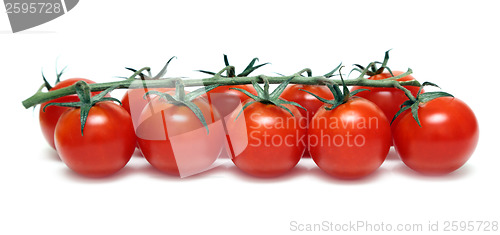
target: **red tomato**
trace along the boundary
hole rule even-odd
[[[298,109],[303,117],[307,118],[308,124],[318,109],[324,105],[324,103],[315,97],[308,93],[300,90],[306,90],[311,92],[323,98],[330,100],[334,99],[332,92],[328,88],[327,86],[319,85],[309,85],[296,84],[292,85],[289,85],[283,92],[280,97],[286,100],[295,102],[299,104],[303,107],[307,109],[307,111],[300,108]]]
[[[58,153],[62,160],[69,168],[78,173],[86,176],[95,177],[101,177],[110,175],[122,169],[130,159],[134,151],[135,147],[136,139],[130,115],[120,106],[112,102],[107,101],[96,104],[90,109],[82,137],[81,131],[80,112],[80,108],[73,108],[66,111],[61,117],[55,128],[55,143]]]
[[[308,136],[309,142],[309,150],[312,158],[320,169],[333,176],[340,178],[350,179],[359,178],[366,176],[377,170],[384,161],[390,148],[391,142],[391,132],[389,123],[382,110],[373,103],[365,99],[357,97],[352,97],[345,103],[332,110],[327,110],[324,108],[319,109],[313,118],[309,126]]]
[[[131,116],[135,128],[138,126],[139,119],[142,112],[145,106],[147,105],[151,98],[145,97],[144,96],[147,92],[151,91],[155,91],[164,92],[175,90],[175,88],[139,88],[135,89],[129,89],[124,95],[121,100],[122,106]],[[138,143],[136,146],[138,147]]]
[[[232,160],[237,167],[248,174],[259,177],[273,177],[281,175],[292,169],[299,161],[305,149],[306,124],[301,122],[301,115],[295,106],[283,105],[291,110],[294,116],[285,110],[273,104],[266,104],[259,102],[255,102],[247,107],[238,118],[236,118],[241,109],[237,109],[228,120],[227,127],[232,149]]]
[[[149,101],[148,99],[144,97],[145,94],[150,91],[154,91],[165,92],[175,90],[174,88],[139,88],[135,89],[129,89],[122,98],[121,100],[122,106],[132,117],[136,117],[138,118],[142,112],[143,108],[146,106]],[[132,111],[134,112],[131,112],[131,106],[132,107]]]
[[[42,104],[39,113],[39,120],[43,135],[51,147],[55,149],[54,138],[54,133],[57,122],[62,114],[63,113],[70,108],[66,107],[56,106],[49,106],[43,112],[43,108],[49,103],[56,102],[56,103],[67,102],[77,102],[81,99],[75,94],[62,97],[46,102]],[[70,79],[64,80],[55,85],[51,90],[55,90],[72,85],[81,79],[89,84],[96,83],[90,80],[82,78],[72,78]],[[92,92],[92,95],[96,95],[100,92]]]
[[[243,93],[239,91],[231,89],[229,88],[239,88],[247,91],[255,95],[256,95],[255,89],[250,85],[237,85],[233,86],[220,86],[216,88],[211,90],[202,96],[215,108],[222,117],[226,117],[232,113],[240,104],[249,99],[249,97]]]
[[[472,154],[477,144],[478,140],[479,132],[477,120],[472,110],[462,101],[456,98],[450,97],[440,97],[419,105],[418,116],[421,124],[421,128],[417,123],[409,110],[402,113],[393,124],[392,128],[393,132],[395,149],[398,153],[405,164],[412,169],[418,172],[426,174],[445,174],[456,170],[466,163]]]
[[[351,91],[362,89],[367,89],[370,91],[364,91],[356,94],[356,96],[364,98],[374,103],[382,109],[388,120],[392,120],[393,116],[400,110],[400,105],[408,99],[408,98],[401,89],[393,88],[367,87],[357,86],[352,86]],[[391,73],[382,73],[367,78],[373,80],[380,80],[392,77]],[[405,86],[405,88],[409,89],[414,96],[418,94],[419,87],[413,86]],[[413,76],[409,75],[396,80],[399,81],[408,81],[415,80]],[[398,76],[404,73],[400,71],[393,71],[394,76]]]
[[[330,100],[334,99],[333,93],[329,90],[327,86],[315,85],[309,85],[296,84],[292,85],[288,85],[280,97],[286,100],[295,102],[299,104],[307,110],[307,111],[301,108],[298,109],[303,117],[306,118],[308,125],[312,118],[319,108],[325,104],[315,97],[308,93],[300,90],[306,90],[311,92],[323,98]],[[304,156],[309,156],[307,147]],[[306,142],[307,145],[307,139]]]
[[[209,132],[207,130],[193,112],[186,106],[168,103],[156,96],[144,109],[139,121],[137,132],[139,146],[143,155],[150,164],[157,169],[168,174],[177,175],[182,177],[192,175],[209,169],[218,157],[221,152],[224,145],[224,132],[218,112],[211,113],[210,105],[203,99],[199,98],[191,101],[200,108],[207,123]]]

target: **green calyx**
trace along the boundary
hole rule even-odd
[[[394,76],[391,70],[387,65],[387,64],[389,60],[389,54],[390,50],[389,50],[385,52],[385,54],[383,62],[376,61],[372,62],[366,67],[362,66],[358,64],[354,64],[355,68],[352,69],[351,72],[356,71],[360,72],[364,75],[372,76],[377,75],[383,73],[385,69],[393,76]],[[381,65],[379,66],[376,65]]]
[[[235,68],[235,67],[230,65],[228,59],[227,55],[224,54],[224,62],[226,67],[222,70],[220,72],[216,73],[210,71],[202,70],[198,70],[196,71],[200,72],[218,77],[245,77],[247,76],[257,69],[265,65],[269,64],[270,63],[265,63],[257,65],[254,64],[258,61],[258,58],[255,58],[251,60],[251,61],[244,70],[240,73],[236,75]],[[225,71],[227,75],[223,76],[221,73]]]
[[[59,73],[56,66],[56,78],[55,85],[57,85],[60,81],[60,79],[62,75],[64,72],[64,70],[68,67],[64,67]],[[44,82],[44,86],[47,90],[51,90],[53,87],[47,80],[44,75],[43,70],[42,72],[42,78]]]
[[[351,97],[355,95],[360,92],[367,91],[369,90],[367,89],[359,89],[351,92],[347,86],[346,85],[341,73],[340,72],[340,76],[343,88],[342,92],[339,86],[339,85],[335,83],[331,84],[326,84],[329,89],[332,93],[334,97],[334,99],[333,100],[329,100],[321,97],[311,92],[306,90],[300,89],[299,90],[306,92],[312,95],[316,98],[324,103],[331,105],[330,107],[326,107],[324,108],[328,110],[332,110],[334,109],[342,104],[346,103],[349,99]],[[339,69],[340,70],[341,66]]]
[[[208,135],[209,131],[207,123],[200,108],[193,103],[192,101],[196,98],[203,94],[219,86],[220,85],[211,85],[204,87],[198,89],[187,94],[186,94],[184,89],[184,85],[181,80],[177,80],[176,85],[175,94],[173,95],[167,93],[163,93],[158,91],[150,91],[145,94],[144,97],[151,95],[157,95],[160,99],[165,101],[168,103],[173,104],[179,106],[185,106],[189,108],[195,115],[200,121],[206,129]]]
[[[89,85],[84,81],[79,81],[74,84],[74,86],[77,94],[80,100],[79,102],[55,103],[50,103],[43,107],[43,112],[49,106],[54,106],[71,107],[80,108],[81,133],[82,137],[84,134],[84,129],[89,112],[92,107],[96,104],[100,102],[107,101],[113,101],[117,102],[121,104],[121,103],[118,99],[110,97],[106,97],[104,96],[113,90],[118,86],[111,87],[92,97],[91,96],[91,91]]]
[[[153,76],[152,75],[150,70],[148,68],[147,70],[148,74],[146,75],[141,72],[143,71],[139,71],[138,73],[138,70],[128,67],[126,67],[126,69],[131,71],[134,72],[134,75],[130,77],[122,77],[124,78],[132,80],[134,80],[136,79],[136,75],[139,75],[141,80],[157,80],[162,79],[162,77],[166,74],[169,63],[175,58],[177,57],[173,56],[167,62],[157,75]]]
[[[254,100],[245,104],[242,109],[239,113],[236,118],[238,118],[242,111],[252,104],[256,102],[260,102],[266,104],[272,104],[277,106],[285,110],[293,116],[294,116],[291,110],[283,104],[293,105],[306,110],[306,109],[299,104],[295,102],[289,101],[279,98],[293,77],[288,79],[285,81],[279,84],[277,88],[270,93],[269,90],[269,82],[266,76],[261,75],[260,77],[264,83],[264,87],[261,87],[257,82],[253,80],[252,84],[254,88],[257,92],[257,96],[245,90],[238,88],[228,88],[231,89],[237,90],[248,96]]]
[[[421,93],[423,86],[432,86],[440,88],[439,86],[433,83],[429,82],[423,82],[418,92],[416,97],[411,96],[411,94],[406,94],[409,99],[402,104],[400,109],[395,115],[391,121],[391,125],[400,114],[409,109],[410,109],[413,117],[420,127],[422,127],[418,116],[418,111],[420,103],[425,103],[437,98],[442,97],[455,97],[449,93],[445,92],[438,91],[434,92],[429,92]]]

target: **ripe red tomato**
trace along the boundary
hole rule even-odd
[[[283,92],[280,97],[286,100],[295,102],[299,104],[308,111],[300,108],[298,109],[303,117],[307,119],[307,124],[309,124],[316,111],[324,105],[324,103],[315,97],[308,93],[300,90],[306,90],[315,94],[323,98],[330,100],[334,99],[332,92],[328,88],[327,86],[315,85],[309,85],[296,84],[292,85],[289,85]],[[305,151],[304,156],[309,156],[308,149],[307,147]],[[308,147],[307,138],[306,140],[306,146]]]
[[[208,100],[212,107],[214,107],[222,117],[226,117],[232,113],[239,105],[246,101],[249,97],[241,92],[236,90],[230,89],[231,88],[237,88],[245,90],[255,95],[256,95],[255,89],[250,85],[237,85],[233,86],[220,86],[211,90],[202,96],[203,97]]]
[[[121,100],[122,106],[131,116],[134,126],[137,127],[141,113],[150,100],[148,97],[144,97],[146,93],[150,91],[154,91],[165,92],[175,90],[174,88],[139,88],[135,89],[129,89],[124,95]],[[136,146],[138,147],[138,143]]]
[[[121,100],[122,106],[133,118],[136,117],[138,118],[142,112],[143,108],[146,106],[149,101],[148,99],[144,97],[145,94],[150,91],[154,91],[165,92],[175,90],[174,88],[139,88],[135,89],[129,89],[124,95]]]
[[[395,149],[398,153],[405,164],[412,169],[418,172],[426,174],[445,174],[456,170],[466,163],[472,154],[477,144],[478,140],[479,132],[477,120],[472,110],[462,101],[456,98],[450,97],[440,97],[419,105],[418,116],[421,124],[421,128],[417,123],[409,110],[402,113],[393,124],[392,128],[393,132]]]
[[[299,104],[307,110],[302,109],[298,109],[303,117],[307,118],[308,124],[318,109],[324,105],[324,103],[315,97],[308,93],[300,90],[306,90],[315,94],[323,98],[330,100],[334,99],[332,92],[328,88],[327,86],[321,85],[309,85],[296,84],[292,85],[289,85],[283,92],[280,97],[286,100],[295,102]]]
[[[141,115],[136,133],[138,137],[138,144],[143,155],[150,164],[157,169],[168,174],[176,175],[182,177],[192,175],[209,169],[216,160],[221,152],[224,145],[224,132],[219,115],[215,110],[212,114],[209,104],[204,99],[198,98],[192,101],[201,111],[208,125],[208,131],[195,114],[187,106],[168,103],[156,96],[144,109]]]
[[[408,99],[404,93],[404,92],[399,89],[395,88],[368,87],[357,86],[352,86],[351,91],[362,89],[367,89],[370,91],[364,91],[356,94],[356,96],[364,98],[374,103],[382,109],[388,120],[392,120],[393,116],[400,110],[400,105]],[[376,80],[380,80],[392,77],[391,73],[382,73],[370,77],[367,79]],[[415,96],[416,96],[420,87],[412,86],[403,86],[406,88]],[[396,80],[399,81],[408,81],[415,80],[413,76],[409,75]],[[396,77],[404,73],[400,71],[393,71],[393,75]]]
[[[273,104],[266,104],[259,102],[255,102],[242,111],[241,115],[236,118],[241,110],[237,109],[228,120],[227,127],[232,149],[232,160],[237,167],[246,173],[259,177],[273,177],[281,175],[292,169],[299,161],[305,149],[306,124],[301,122],[302,118],[300,113],[295,106],[285,104],[284,106],[291,110],[294,116],[285,110]],[[244,104],[251,101],[247,100]]]
[[[340,105],[331,111],[324,108],[319,109],[313,118],[309,126],[308,136],[309,142],[309,150],[312,158],[320,169],[333,176],[347,179],[360,178],[370,174],[379,168],[386,158],[391,144],[391,132],[389,123],[382,110],[373,103],[363,98],[356,97],[352,97],[345,103]]]
[[[47,104],[53,102],[57,103],[68,102],[78,102],[79,100],[78,96],[75,94],[62,97],[46,102],[42,104],[39,113],[39,120],[41,128],[43,135],[51,147],[55,149],[54,138],[54,133],[57,122],[62,114],[63,113],[70,108],[66,107],[56,106],[50,106],[45,109],[45,112],[43,109]],[[51,90],[55,90],[72,85],[81,79],[89,84],[96,83],[88,79],[80,78],[72,78],[70,79],[64,80],[56,84]],[[92,92],[92,95],[96,95],[100,92]]]
[[[95,104],[90,110],[88,116],[84,129],[83,137],[81,133],[80,108],[72,108],[63,113],[55,128],[55,143],[58,153],[62,160],[69,168],[78,173],[86,176],[95,177],[101,177],[110,175],[122,169],[130,159],[134,151],[135,147],[136,139],[130,115],[120,106],[112,102],[107,101]]]

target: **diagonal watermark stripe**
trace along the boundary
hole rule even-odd
[[[4,0],[5,9],[8,16],[13,33],[32,28],[50,21],[64,14],[74,8],[80,0],[40,0],[36,1],[30,0]]]

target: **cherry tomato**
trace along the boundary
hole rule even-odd
[[[140,149],[143,155],[150,164],[157,169],[168,174],[176,175],[182,177],[192,175],[209,169],[216,160],[223,149],[224,143],[224,131],[221,123],[219,114],[215,111],[211,112],[210,105],[203,98],[197,98],[192,101],[201,111],[208,125],[208,131],[195,114],[187,106],[168,103],[156,96],[144,109],[141,115],[137,131],[138,141]]]
[[[121,100],[122,106],[133,118],[134,120],[134,117],[138,118],[142,112],[142,111],[149,101],[147,97],[145,99],[144,95],[148,92],[150,91],[154,91],[165,92],[175,90],[174,88],[138,88],[136,89],[129,89],[124,95]]]
[[[316,85],[309,85],[295,84],[293,85],[289,85],[283,92],[280,97],[286,100],[295,102],[299,104],[307,110],[302,109],[298,109],[303,117],[307,117],[308,124],[318,109],[325,104],[310,94],[300,90],[306,90],[311,92],[323,98],[330,100],[334,99],[332,92],[326,86]]]
[[[293,85],[289,85],[283,92],[280,97],[286,100],[295,102],[299,104],[308,111],[300,108],[298,109],[303,117],[306,118],[308,125],[316,112],[316,111],[325,104],[310,94],[300,90],[306,90],[311,92],[323,98],[330,100],[334,99],[332,92],[325,86],[313,85],[309,85],[295,84]],[[304,156],[309,156],[308,149],[307,146],[305,151]],[[307,145],[307,139],[306,142]]]
[[[404,93],[404,92],[399,89],[395,88],[368,87],[357,86],[352,86],[351,91],[362,89],[367,89],[370,91],[364,91],[356,94],[356,96],[364,98],[374,103],[382,109],[388,120],[392,120],[393,116],[400,110],[400,105],[408,99]],[[367,79],[376,80],[380,80],[392,77],[391,73],[382,73],[370,77]],[[418,94],[419,87],[413,86],[405,86],[405,88],[409,89],[414,96]],[[409,75],[396,80],[399,81],[408,81],[415,80],[413,76]],[[393,75],[396,76],[403,74],[403,72],[399,71],[393,71]]]
[[[397,118],[392,127],[394,138],[394,142],[395,148],[404,163],[412,169],[418,172],[426,174],[444,174],[452,172],[456,170],[466,163],[474,151],[478,141],[479,132],[477,120],[472,110],[462,101],[456,98],[450,97],[440,97],[419,105],[418,116],[421,124],[421,128],[417,123],[409,110],[405,111]]]
[[[54,138],[54,133],[57,122],[62,114],[63,113],[70,108],[66,107],[56,106],[51,106],[47,107],[44,112],[43,108],[49,103],[56,102],[54,103],[69,102],[78,102],[79,100],[78,96],[75,94],[62,97],[46,102],[42,104],[39,113],[39,120],[41,128],[43,135],[51,147],[55,149]],[[72,85],[81,79],[89,84],[96,83],[88,79],[80,78],[72,78],[70,79],[64,80],[56,84],[51,90],[55,90]],[[92,92],[92,96],[97,94],[100,92]]]
[[[130,115],[120,106],[110,101],[96,103],[90,110],[88,116],[84,129],[83,137],[81,133],[80,108],[72,108],[63,113],[55,128],[55,144],[59,155],[62,160],[69,168],[78,173],[86,176],[95,177],[101,177],[110,175],[122,169],[130,159],[134,151],[135,147],[136,139]]]
[[[226,117],[230,115],[237,107],[245,101],[249,99],[249,97],[241,92],[236,90],[230,89],[231,88],[237,88],[245,90],[255,95],[256,93],[254,88],[250,85],[236,85],[234,86],[220,86],[216,88],[211,90],[202,96],[215,108],[222,117]]]
[[[389,123],[382,110],[373,103],[363,98],[356,97],[352,97],[345,103],[340,105],[331,111],[324,108],[320,108],[313,118],[309,126],[308,137],[311,157],[321,170],[335,177],[349,179],[360,178],[369,175],[379,168],[386,158],[391,144],[391,132]]]
[[[255,102],[242,111],[239,117],[241,109],[237,109],[228,120],[227,125],[229,138],[232,146],[232,160],[239,169],[251,175],[259,177],[273,177],[281,175],[292,169],[299,161],[305,149],[306,123],[301,123],[302,118],[300,113],[295,106],[285,105],[295,115],[293,116],[285,110],[273,104],[266,104],[259,102]],[[244,104],[251,101],[247,100]]]
[[[144,97],[146,93],[150,91],[154,91],[165,92],[175,90],[174,88],[139,88],[135,89],[129,89],[124,95],[121,100],[122,106],[131,116],[134,126],[137,127],[140,116],[145,106],[147,105],[151,98],[148,96]],[[136,146],[138,147],[138,143]]]

